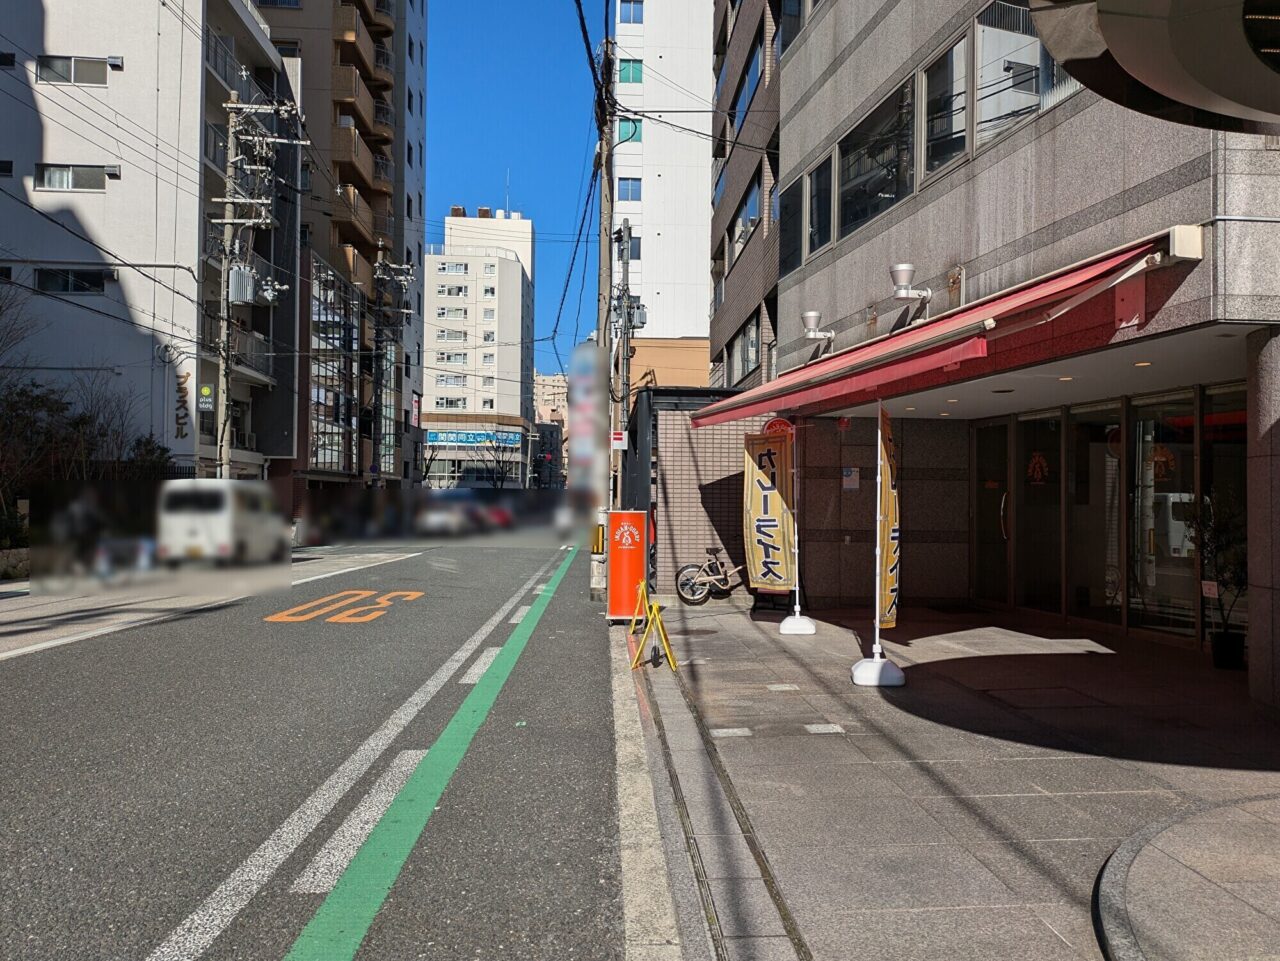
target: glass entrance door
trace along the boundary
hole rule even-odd
[[[974,514],[975,569],[974,574],[974,595],[977,600],[1007,605],[1009,598],[1009,460],[1008,448],[1009,430],[1007,422],[975,427],[975,472],[976,484]]]
[[[1044,415],[1025,415],[1017,423],[1015,573],[1015,596],[1017,605],[1059,614],[1062,606],[1061,507],[1061,418],[1057,413]]]

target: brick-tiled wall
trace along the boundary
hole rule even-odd
[[[744,434],[759,431],[766,419],[760,418],[692,430],[689,412],[661,410],[657,412],[656,469],[657,592],[664,594],[674,594],[674,575],[679,565],[702,562],[707,547],[723,547],[732,567],[743,563],[742,506]]]

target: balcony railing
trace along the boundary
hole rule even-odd
[[[351,224],[366,243],[373,243],[373,216],[370,207],[353,185],[345,184],[338,187],[338,199],[333,208],[334,220],[340,224]]]
[[[206,63],[228,88],[236,92],[243,103],[258,103],[269,99],[269,95],[246,68],[239,62],[218,36],[211,31],[206,31],[204,37],[204,55]]]
[[[394,109],[391,104],[384,101],[379,100],[374,102],[374,119],[375,123],[382,124],[394,128],[395,124],[395,114]]]
[[[395,166],[393,161],[389,158],[379,155],[374,155],[374,176],[375,180],[382,180],[390,183],[394,183],[395,177]]]
[[[332,96],[335,101],[352,104],[355,114],[365,129],[370,129],[375,119],[375,101],[364,80],[355,66],[348,64],[337,64],[332,69]]]
[[[233,322],[230,326],[232,365],[252,370],[265,377],[271,377],[272,342],[262,335],[244,328]],[[216,349],[221,339],[220,322],[218,318],[205,315],[201,317],[200,328],[200,339],[205,345]]]
[[[395,68],[394,57],[393,51],[386,44],[380,43],[375,44],[375,55],[374,64],[377,69],[393,73]]]
[[[395,13],[395,7],[394,0],[375,0],[375,11],[386,15],[394,19]]]
[[[221,172],[225,172],[227,160],[227,144],[225,127],[206,121],[204,125],[203,157]]]
[[[386,215],[375,215],[373,219],[374,231],[376,235],[381,238],[385,238],[389,242],[394,235],[395,223],[394,217]]]
[[[342,3],[337,7],[333,22],[334,37],[341,43],[352,45],[366,71],[373,71],[375,57],[373,40],[356,6],[348,3]]]
[[[375,157],[354,127],[335,125],[332,131],[331,154],[334,162],[352,167],[366,185],[372,185]]]

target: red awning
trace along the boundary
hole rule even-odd
[[[915,325],[785,373],[774,380],[708,406],[693,415],[694,428],[730,422],[752,416],[820,405],[827,410],[837,410],[862,392],[920,373],[987,356],[987,336],[1000,320],[1063,301],[1110,274],[1122,270],[1157,250],[1156,241],[1146,241],[1089,263],[1060,271],[945,314],[931,321]]]

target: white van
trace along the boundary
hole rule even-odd
[[[157,559],[173,569],[188,561],[212,561],[222,564],[282,563],[290,559],[291,530],[276,509],[271,485],[263,481],[210,479],[168,480],[161,486],[158,511]]]

